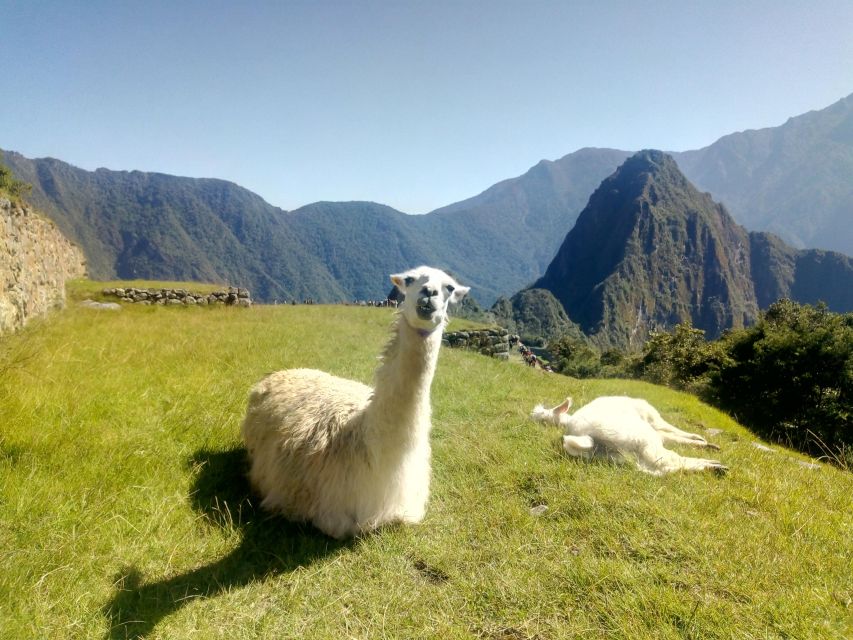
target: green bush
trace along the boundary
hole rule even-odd
[[[703,331],[695,328],[688,322],[677,325],[672,332],[654,332],[645,344],[642,356],[632,363],[632,375],[636,377],[675,388],[690,391],[699,395],[706,395],[711,372],[717,369],[724,358],[724,348],[720,342],[706,342]]]
[[[770,307],[753,327],[735,332],[724,338],[727,356],[711,376],[711,390],[718,404],[762,436],[794,446],[815,455],[825,454],[849,465],[853,445],[853,314],[838,314],[830,312],[825,305],[801,305],[789,300],[781,300]]]
[[[589,345],[586,341],[569,336],[563,337],[549,343],[547,349],[552,356],[551,364],[555,371],[572,377],[583,378],[600,377],[602,367],[601,356],[597,349]]]
[[[794,447],[813,455],[825,455],[842,466],[853,466],[853,314],[831,313],[824,304],[815,306],[803,305],[787,300],[780,300],[769,308],[753,327],[729,332],[713,343],[705,340],[703,331],[694,328],[688,323],[678,325],[670,332],[653,333],[639,357],[625,357],[618,365],[615,354],[608,354],[609,367],[602,367],[601,374],[612,378],[620,368],[629,376],[693,393],[733,414],[737,419],[763,437]]]

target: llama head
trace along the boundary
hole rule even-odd
[[[400,312],[411,327],[422,332],[430,332],[446,324],[449,303],[459,303],[470,289],[461,285],[452,277],[440,270],[425,266],[421,266],[399,274],[391,275],[391,281],[405,297],[399,308]]]
[[[542,404],[536,405],[531,413],[531,418],[535,421],[539,422],[552,423],[559,426],[563,421],[563,415],[568,421],[568,412],[572,405],[572,398],[568,396],[564,402],[550,409],[546,409]]]

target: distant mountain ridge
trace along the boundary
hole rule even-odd
[[[561,302],[569,318],[599,345],[638,349],[653,330],[666,329],[687,320],[713,338],[726,329],[742,327],[756,321],[759,309],[784,296],[803,302],[825,301],[833,311],[853,311],[853,260],[843,254],[814,250],[796,250],[771,234],[744,230],[712,196],[693,187],[671,156],[651,149],[630,157],[597,188],[544,274],[532,287],[549,291]]]
[[[687,177],[700,189],[710,191],[718,201],[723,202],[738,222],[751,230],[772,232],[799,248],[809,247],[834,250],[853,256],[853,121],[853,94],[824,109],[793,117],[781,126],[731,134],[702,149],[672,154]]]
[[[34,185],[31,199],[86,251],[94,278],[163,278],[234,282],[252,288],[255,298],[266,301],[309,297],[324,302],[385,297],[388,274],[425,262],[447,268],[473,287],[474,296],[488,306],[500,295],[518,290],[538,277],[574,220],[574,216],[591,189],[612,170],[609,166],[624,153],[587,148],[553,163],[544,161],[522,176],[501,183],[471,199],[423,216],[410,216],[386,206],[368,202],[318,202],[287,213],[238,185],[222,180],[185,178],[154,173],[97,170],[91,173],[55,159],[29,159],[15,152],[4,151],[4,161],[19,178]]]
[[[450,270],[473,288],[472,293],[485,307],[528,286],[541,276],[596,187],[632,154],[625,150],[584,148],[555,161],[541,161],[523,175],[497,183],[479,195],[420,216],[409,216],[384,205],[366,202],[318,202],[287,213],[233,183],[220,180],[183,178],[152,173],[99,170],[90,173],[54,159],[28,159],[14,152],[3,152],[5,161],[19,178],[34,185],[32,201],[86,252],[93,277],[193,279],[238,284],[252,288],[255,298],[264,301],[310,297],[322,301],[385,297],[388,274],[424,261]],[[688,179],[726,205],[738,221],[753,230],[772,230],[799,246],[818,246],[853,253],[853,95],[828,108],[791,119],[780,127],[732,134],[703,149],[673,154]]]
[[[584,337],[580,327],[569,319],[562,304],[556,298],[551,291],[539,288],[528,288],[520,291],[509,298],[502,297],[497,300],[490,310],[497,323],[505,327],[511,332],[517,334],[526,342],[531,342],[537,339],[553,340],[567,335],[580,340]]]
[[[345,292],[321,262],[306,249],[304,242],[283,219],[283,212],[263,201],[260,197],[232,183],[220,180],[182,178],[163,174],[98,170],[90,173],[54,159],[28,160],[19,154],[5,152],[5,161],[20,179],[33,184],[32,203],[54,220],[64,233],[83,248],[88,260],[90,276],[96,279],[126,278],[191,280],[252,285],[254,296],[263,299],[343,296]]]
[[[606,176],[631,153],[623,151],[603,148],[584,148],[554,161],[542,160],[521,176],[499,182],[475,197],[436,210],[427,215],[448,219],[469,219],[481,228],[494,228],[510,240],[515,247],[523,246],[524,254],[532,258],[536,268],[528,271],[531,280],[537,278],[551,260],[561,240],[573,225],[578,214],[584,206],[590,194]],[[466,222],[465,226],[474,226]]]

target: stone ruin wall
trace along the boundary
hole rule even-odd
[[[252,305],[250,293],[247,289],[234,287],[208,293],[199,293],[180,288],[174,289],[163,288],[159,289],[149,288],[121,287],[117,288],[107,288],[102,291],[103,296],[118,298],[121,302],[143,304],[201,306],[218,304],[223,305],[247,307]]]
[[[65,237],[52,222],[37,215],[32,208],[25,204],[15,203],[0,195],[0,335],[12,332],[24,326],[28,321],[53,309],[63,307],[65,303],[65,284],[67,280],[86,277],[86,262],[82,251]]]
[[[509,358],[509,345],[508,330],[499,327],[491,329],[460,331],[445,333],[442,340],[443,345],[453,348],[462,348],[476,351],[482,354],[492,356],[504,360]]]

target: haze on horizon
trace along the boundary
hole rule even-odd
[[[421,213],[473,196],[500,180],[519,175],[542,159],[556,159],[585,146],[679,151],[700,148],[734,131],[781,125],[789,117],[828,106],[853,91],[853,3],[842,1],[665,2],[429,2],[166,2],[134,3],[0,0],[1,49],[7,94],[0,103],[0,147],[32,157],[52,156],[86,169],[138,170],[231,180],[287,210],[318,200],[373,200],[409,213]]]

